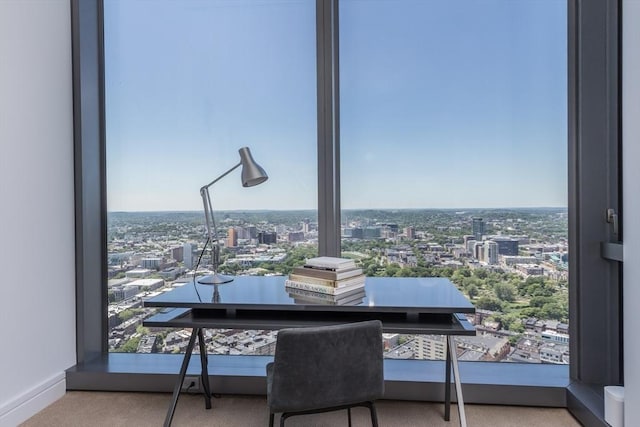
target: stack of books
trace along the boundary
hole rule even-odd
[[[314,292],[296,288],[287,288],[289,296],[293,299],[295,304],[314,304],[337,305],[358,305],[362,303],[365,296],[364,287],[361,287],[350,292],[346,292],[341,294],[335,295],[324,293]]]
[[[351,259],[331,257],[318,257],[308,259],[303,267],[295,267],[285,284],[289,289],[296,289],[325,294],[334,295],[334,296],[357,291],[364,288],[365,280],[365,276],[360,268],[357,268],[355,262]]]

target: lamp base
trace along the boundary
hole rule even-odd
[[[211,285],[227,283],[233,281],[234,279],[233,277],[215,273],[203,276],[196,280],[198,284],[209,284]]]

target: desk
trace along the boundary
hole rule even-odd
[[[220,285],[204,285],[189,283],[144,301],[144,307],[165,307],[160,312],[144,321],[144,327],[192,328],[192,333],[174,390],[172,402],[165,420],[165,427],[170,425],[196,339],[198,339],[202,370],[201,377],[207,410],[211,407],[206,350],[202,329],[208,328],[251,329],[274,329],[326,325],[376,319],[382,321],[384,331],[406,334],[430,334],[447,336],[447,350],[445,378],[445,420],[449,421],[450,409],[451,370],[453,370],[461,426],[467,426],[453,335],[475,335],[475,328],[466,320],[465,313],[475,313],[475,308],[447,278],[367,278],[364,291],[346,305],[331,302],[313,303],[289,292],[284,285],[285,276],[260,277],[239,276],[232,282]]]

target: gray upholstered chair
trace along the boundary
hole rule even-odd
[[[288,416],[347,409],[349,426],[351,426],[351,406],[365,406],[369,408],[373,426],[377,427],[377,417],[374,401],[383,396],[384,388],[382,334],[382,325],[379,320],[345,324],[317,327],[285,329],[279,331],[277,339],[274,362],[267,364],[267,393],[270,416],[269,425],[273,426],[275,413],[282,413],[279,426],[283,426]]]

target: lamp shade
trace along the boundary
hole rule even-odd
[[[248,147],[244,147],[238,150],[241,158],[242,169],[241,178],[243,187],[251,187],[260,184],[268,179],[268,177],[264,169],[255,162]]]

